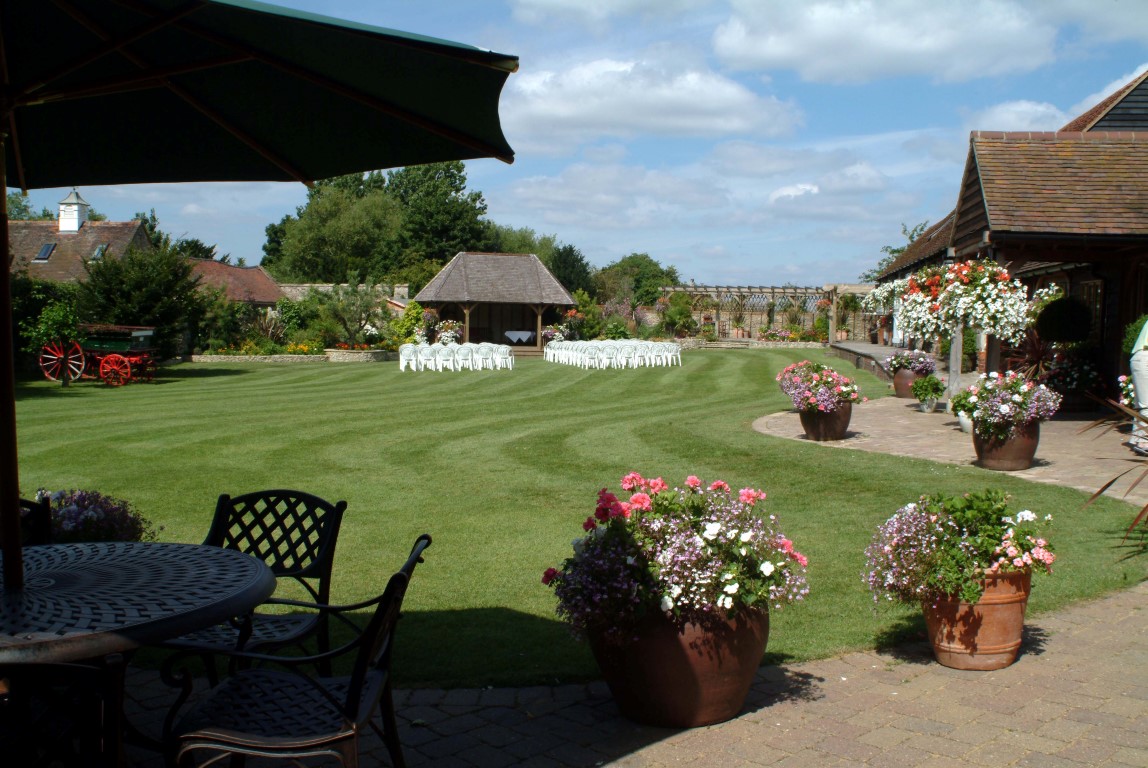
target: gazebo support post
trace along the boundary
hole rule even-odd
[[[963,325],[957,324],[952,330],[948,363],[949,371],[947,386],[945,393],[946,400],[951,404],[952,399],[961,389],[960,381],[963,356]]]

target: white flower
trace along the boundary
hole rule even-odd
[[[703,537],[708,540],[713,540],[720,533],[721,527],[720,523],[716,522],[710,522],[706,524],[703,534]]]
[[[1016,517],[1018,522],[1031,522],[1037,519],[1037,515],[1029,510],[1023,510],[1018,513]]]
[[[999,407],[999,412],[1003,415],[1008,415],[1011,411],[1011,406],[1006,403],[1002,403]]]
[[[670,590],[670,596],[675,599],[682,593],[682,588],[676,584],[672,584]]]
[[[1053,519],[1051,514],[1046,514],[1046,516],[1044,518],[1045,521],[1052,521],[1052,519]]]
[[[719,597],[717,601],[718,607],[728,609],[732,608],[733,602],[732,597],[724,595]]]
[[[752,537],[752,531],[745,531],[740,536],[740,541],[744,543],[750,541]]]
[[[673,599],[668,595],[664,595],[661,600],[660,607],[663,612],[667,612],[671,611],[674,605]]]
[[[723,587],[723,591],[728,594],[732,595],[737,593],[739,589],[739,584],[735,582]]]
[[[775,570],[775,566],[771,561],[766,561],[761,564],[760,568],[763,575],[768,576],[772,574]]]

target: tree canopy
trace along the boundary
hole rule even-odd
[[[681,281],[676,268],[672,266],[664,267],[646,253],[632,253],[627,256],[600,269],[594,276],[593,281],[599,301],[628,300],[634,305],[653,305],[660,295],[662,287],[676,285]]]
[[[902,223],[901,228],[902,234],[906,239],[906,243],[899,246],[885,245],[880,250],[885,254],[874,267],[861,273],[858,278],[863,283],[875,282],[880,275],[903,253],[910,244],[928,228],[929,221],[925,220],[910,229],[906,224]]]

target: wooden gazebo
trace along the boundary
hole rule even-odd
[[[509,343],[517,350],[540,353],[542,348],[543,316],[547,309],[569,307],[576,304],[570,294],[534,254],[481,253],[459,252],[413,299],[421,305],[436,309],[441,319],[452,319],[463,323],[463,341]]]

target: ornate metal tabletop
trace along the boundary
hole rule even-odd
[[[236,550],[189,544],[109,542],[28,547],[24,549],[25,589],[0,593],[0,663],[30,663],[71,661],[125,651],[201,628],[248,611],[271,595],[275,587],[275,577],[263,562]]]

